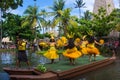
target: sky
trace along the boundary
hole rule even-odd
[[[48,9],[48,7],[53,5],[54,0],[36,0],[36,2],[33,1],[35,0],[23,0],[23,7],[19,7],[15,10],[10,11],[15,14],[22,15],[23,15],[23,13],[27,8],[29,5],[35,6],[33,5],[37,4],[35,5],[38,6],[40,11],[42,9],[49,10],[51,9]],[[65,8],[74,8],[72,10],[71,15],[79,16],[79,14],[78,9],[75,9],[74,6],[75,8],[74,2],[75,4],[75,0],[64,0],[66,1],[65,6]],[[85,8],[82,8],[81,11],[84,12],[87,10],[89,10],[91,13],[93,11],[94,1],[96,0],[83,0],[84,3],[85,1]],[[120,0],[113,0],[115,7],[115,8],[119,8],[119,2]]]

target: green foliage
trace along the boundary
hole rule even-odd
[[[23,0],[1,0],[0,3],[0,8],[2,8],[4,10],[10,9],[8,8],[15,9],[19,7],[17,6],[22,6],[23,2]]]
[[[50,34],[46,33],[42,34],[37,34],[37,35],[40,39],[44,39],[44,37],[49,37],[50,39]]]
[[[114,23],[115,27],[113,29],[117,30],[115,31],[120,31],[120,9],[115,9],[111,14],[112,18],[114,21]]]
[[[36,68],[38,70],[42,72],[46,72],[47,70],[47,68],[42,64],[38,64]]]
[[[31,30],[29,26],[23,27],[21,27],[21,23],[24,18],[21,18],[21,16],[9,13],[8,13],[4,22],[3,23],[3,37],[9,36],[13,39],[15,39],[17,35],[18,36],[22,36],[20,37],[28,40],[33,40],[34,39],[34,35],[33,35]]]
[[[21,25],[21,17],[20,16],[9,13],[8,13],[4,22],[3,23],[3,29],[4,33],[3,31],[3,36],[14,36],[15,37],[18,33],[19,29]]]
[[[115,17],[114,19],[115,16],[108,15],[106,14],[106,10],[105,9],[101,7],[98,11],[98,14],[96,14],[92,13],[93,16],[91,30],[95,31],[94,32],[94,35],[101,37],[103,36],[107,36],[111,30],[115,27]]]

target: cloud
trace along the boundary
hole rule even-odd
[[[84,8],[84,11],[89,10],[91,13],[93,10],[94,4],[94,0],[84,0],[86,8]]]
[[[120,2],[120,0],[113,0],[114,2],[114,4],[115,8],[119,8]]]
[[[11,13],[16,14],[22,15],[23,13],[23,11],[17,10],[12,10]]]

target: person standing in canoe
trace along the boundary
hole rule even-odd
[[[30,64],[27,57],[26,50],[26,41],[25,41],[22,39],[20,37],[17,43],[17,48],[18,46],[17,50],[18,48],[17,61],[17,67],[21,67],[21,62],[27,62],[25,63],[29,66],[27,67],[30,67]]]

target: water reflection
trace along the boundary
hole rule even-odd
[[[91,72],[86,73],[82,75],[80,75],[72,79],[69,80],[120,80],[120,78],[118,79],[116,79],[117,77],[120,76],[120,73],[119,75],[118,74],[117,68],[118,69],[119,69],[116,65],[116,63],[114,63],[112,64],[99,69],[91,71]],[[118,76],[117,76],[115,75],[118,75]]]
[[[32,56],[31,61],[34,65],[34,62],[36,62],[36,64],[45,64],[50,62],[51,61],[41,55],[38,55],[34,53],[32,53],[31,56]]]
[[[8,52],[2,52],[4,53],[0,53],[1,55],[0,56],[1,64],[9,64],[13,63],[13,59],[14,59],[13,55]]]
[[[51,61],[41,55],[38,55],[34,53],[30,53],[29,51],[26,51],[28,57],[31,63],[31,66],[36,66],[38,64],[45,64],[50,62]],[[0,64],[3,65],[9,65],[15,64],[16,53],[14,52],[4,52],[0,53]],[[12,65],[14,66],[16,65]]]

